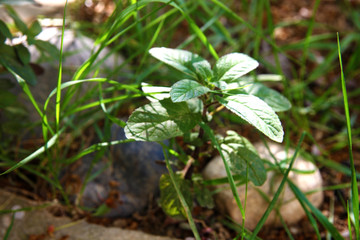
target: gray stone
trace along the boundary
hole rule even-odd
[[[15,214],[14,220],[15,220],[10,232],[9,239],[14,240],[18,240],[29,239],[29,235],[43,235],[43,240],[58,239],[81,240],[165,240],[171,240],[171,238],[151,235],[138,231],[128,230],[112,227],[106,227],[99,225],[87,223],[85,220],[72,221],[69,217],[56,217],[51,214],[49,210],[56,208],[62,208],[55,203],[40,203],[32,201],[0,189],[0,202],[1,210],[19,209],[26,208],[28,209],[25,211],[20,211]],[[3,239],[11,223],[12,213],[0,214],[0,239]],[[55,228],[53,235],[47,234],[49,226],[53,225]]]
[[[54,18],[62,18],[65,4],[65,0],[35,0],[36,4],[30,3],[24,1],[17,4],[13,4],[11,5],[21,18],[24,22],[28,24],[35,20],[38,16],[42,16]],[[8,22],[13,20],[8,16],[6,9],[3,5],[0,5],[0,19]],[[74,0],[70,0],[69,3],[75,2]]]
[[[245,226],[249,229],[254,229],[257,224],[268,207],[268,202],[260,193],[264,193],[271,201],[282,179],[282,175],[274,171],[268,171],[266,181],[260,188],[248,183],[247,202],[245,216]],[[298,156],[293,165],[293,169],[307,171],[311,171],[311,173],[302,174],[298,172],[292,171],[289,174],[289,179],[304,193],[314,190],[319,190],[306,196],[315,207],[319,207],[323,200],[323,193],[320,189],[322,186],[322,179],[319,171],[314,164],[299,157]],[[287,183],[285,186],[277,202],[277,209],[287,224],[293,224],[302,219],[306,214],[292,192]],[[236,204],[231,191],[227,185],[220,185],[215,188],[226,188],[214,196],[218,209],[230,215],[232,219],[239,223],[242,223],[242,216]],[[203,172],[204,179],[213,179],[227,177],[221,156],[217,156],[207,165]],[[282,146],[274,143],[269,143],[269,147],[272,153],[278,161],[289,158],[293,155],[294,151],[290,149],[287,154]],[[254,144],[261,158],[274,162],[271,156],[263,144]],[[265,224],[268,225],[279,226],[281,223],[278,214],[273,210],[269,216]],[[245,200],[245,184],[237,188],[242,205]]]
[[[140,212],[147,206],[150,199],[158,194],[159,180],[161,175],[167,172],[164,162],[164,157],[161,145],[153,142],[132,142],[115,145],[111,148],[110,155],[104,154],[110,157],[102,157],[99,162],[95,163],[92,170],[91,167],[96,160],[95,156],[92,154],[84,158],[78,163],[74,169],[67,169],[64,180],[70,184],[67,188],[71,187],[72,182],[66,180],[66,177],[77,176],[85,186],[81,199],[80,198],[79,192],[74,193],[79,200],[80,205],[94,209],[105,203],[107,199],[111,198],[111,210],[104,216],[111,217],[127,217],[136,212]],[[114,124],[111,129],[112,140],[122,140],[126,139],[123,128]],[[90,182],[84,183],[85,177],[90,171],[92,175],[102,169],[105,170]]]

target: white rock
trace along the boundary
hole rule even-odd
[[[245,227],[249,229],[254,229],[268,207],[268,201],[271,201],[280,184],[283,177],[279,172],[272,171],[268,171],[266,181],[261,187],[256,187],[250,183],[248,185],[247,199],[245,215]],[[314,190],[318,190],[322,187],[322,179],[319,171],[314,164],[297,156],[292,169],[307,171],[307,173],[301,173],[290,170],[289,179],[304,193]],[[304,217],[305,213],[297,199],[295,197],[287,183],[286,184],[277,202],[277,209],[287,224],[294,224]],[[215,187],[225,189],[215,195],[216,206],[222,211],[230,215],[232,219],[239,223],[242,223],[242,216],[240,211],[237,206],[231,191],[229,187],[225,185],[220,185]],[[213,179],[227,177],[221,156],[217,156],[207,165],[203,172],[204,179]],[[279,162],[287,158],[291,158],[294,152],[293,150],[289,150],[287,156],[283,146],[269,142],[269,147],[272,153]],[[315,207],[319,207],[323,200],[323,192],[319,190],[311,194],[306,196]],[[261,158],[274,162],[266,147],[262,144],[254,144]],[[279,215],[273,210],[266,221],[265,225],[270,225],[277,226],[281,225]],[[242,204],[244,204],[245,198],[245,185],[241,185],[238,189],[240,199]],[[258,192],[263,192],[269,198],[267,200]]]

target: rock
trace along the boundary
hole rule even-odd
[[[271,201],[282,179],[282,175],[278,172],[268,170],[266,182],[261,187],[256,187],[250,183],[248,184],[247,201],[245,216],[245,227],[249,229],[254,229],[257,224],[268,207],[268,203],[259,192],[263,192]],[[290,171],[289,178],[303,193],[322,188],[322,179],[319,171],[314,164],[299,157],[294,162],[293,168],[305,171],[312,171],[312,173],[303,174],[294,171]],[[302,219],[306,214],[292,192],[287,183],[285,186],[277,202],[277,206],[282,217],[287,224],[293,224]],[[229,214],[232,219],[239,223],[242,223],[242,217],[240,212],[233,197],[231,190],[227,187],[226,189],[215,195],[215,199],[217,206],[220,210]],[[204,179],[226,178],[226,174],[221,157],[217,156],[207,165],[203,172]],[[278,161],[283,160],[292,156],[294,151],[289,149],[287,157],[285,150],[281,145],[270,143],[269,148]],[[315,207],[319,207],[323,200],[323,191],[316,191],[316,192],[306,196]],[[273,162],[273,160],[266,147],[262,143],[254,145],[258,152],[260,157]],[[281,223],[278,215],[273,210],[266,221],[265,225],[279,226]],[[240,199],[243,205],[245,199],[245,185],[241,185],[238,189]],[[220,185],[215,188],[223,188],[225,185]]]
[[[54,18],[62,18],[65,4],[66,0],[35,0],[35,3],[31,3],[30,1],[23,0],[25,1],[15,1],[11,5],[24,22],[29,23],[37,19],[38,16],[42,16]],[[8,22],[12,20],[8,15],[5,7],[1,3],[0,8],[0,18],[6,22]],[[68,4],[75,2],[75,0],[68,0]]]
[[[56,217],[49,212],[56,208],[62,208],[53,203],[41,203],[35,202],[0,189],[0,202],[1,210],[20,209],[26,209],[23,211],[19,211],[14,215],[15,220],[10,232],[8,239],[14,240],[29,239],[40,239],[47,240],[54,239],[89,240],[126,240],[130,239],[139,240],[170,240],[173,238],[156,236],[148,234],[138,231],[128,230],[112,227],[106,227],[99,225],[87,223],[85,220],[72,221],[69,217]],[[6,214],[4,213],[0,215],[0,239],[4,239],[5,234],[11,223],[12,214],[10,213]],[[51,229],[55,229],[51,235]]]
[[[79,179],[81,183],[86,184],[85,186],[80,205],[94,209],[106,202],[111,209],[105,216],[108,217],[127,217],[136,212],[140,212],[147,206],[150,199],[158,194],[160,176],[167,171],[165,165],[161,163],[164,159],[162,148],[160,144],[152,142],[132,142],[115,145],[111,148],[110,159],[104,157],[97,163],[94,155],[92,154],[85,157],[79,163],[75,163],[74,169],[68,169],[64,177],[64,181],[68,183],[66,189],[74,189],[71,179],[75,178]],[[111,129],[112,136],[112,140],[122,140],[126,139],[123,128],[114,124]],[[104,171],[88,183],[84,183],[85,177],[89,171],[94,174],[102,169],[104,169]],[[79,191],[74,193],[79,197]],[[95,165],[91,168],[94,160]]]

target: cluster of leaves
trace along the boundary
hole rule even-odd
[[[208,61],[195,54],[185,50],[162,48],[152,48],[149,53],[154,57],[187,75],[188,79],[183,79],[178,81],[170,87],[143,85],[143,90],[148,96],[150,103],[136,109],[128,119],[125,131],[127,138],[142,141],[155,141],[159,142],[173,137],[187,135],[198,125],[208,124],[214,114],[224,108],[229,110],[237,115],[274,141],[282,142],[284,133],[281,123],[276,112],[288,110],[292,105],[284,96],[249,77],[245,78],[244,75],[255,69],[258,65],[257,61],[242,53],[231,53],[218,59],[213,69]],[[266,172],[263,163],[252,144],[245,138],[232,131],[228,131],[227,136],[218,140],[226,161],[230,167],[232,174],[244,176],[248,168],[248,179],[256,185],[262,185],[266,179]],[[181,214],[180,202],[176,202],[176,197],[168,197],[175,192],[168,189],[172,187],[168,177],[163,177],[160,182],[162,193],[161,205],[169,215],[177,215]],[[178,176],[175,180],[184,194],[188,193],[189,183],[184,179]],[[191,207],[191,195],[186,194],[185,198]]]
[[[6,6],[8,14],[13,20],[17,29],[21,32],[23,36],[26,36],[26,44],[21,42],[19,43],[13,44],[13,36],[11,32],[5,23],[0,19],[0,50],[2,54],[0,56],[0,64],[7,70],[12,73],[15,73],[24,79],[28,84],[32,85],[36,85],[36,76],[31,66],[30,62],[31,58],[30,53],[27,46],[34,45],[42,53],[47,53],[54,59],[59,59],[59,50],[55,46],[48,42],[42,40],[36,39],[36,36],[41,33],[42,29],[41,24],[37,20],[32,23],[29,27],[22,21],[14,10],[14,9],[9,6]],[[6,40],[10,40],[7,42]]]

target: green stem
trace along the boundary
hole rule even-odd
[[[346,84],[343,69],[341,54],[340,42],[339,37],[339,33],[337,33],[338,53],[341,72],[341,81],[343,96],[345,114],[347,131],[348,143],[349,155],[351,170],[351,201],[350,205],[352,212],[354,223],[355,229],[354,227],[355,235],[356,239],[360,239],[359,226],[360,226],[359,221],[359,195],[356,174],[356,170],[354,162],[352,147],[352,140],[351,125],[349,107],[347,93]]]
[[[180,201],[185,211],[188,221],[196,240],[201,240],[201,239],[194,221],[192,217],[191,211],[183,196],[183,195],[180,190],[180,188],[176,181],[175,176],[165,150],[166,148],[162,142],[158,142],[163,146],[163,152],[165,159],[166,166],[168,170],[170,178],[173,184]]]
[[[229,180],[229,184],[236,202],[240,210],[242,217],[243,224],[242,225],[242,231],[244,234],[245,211],[241,202],[238,194],[236,185],[229,166],[223,154],[220,146],[213,132],[210,127],[203,122],[202,122],[198,124],[201,126],[200,127],[207,133],[211,140],[213,144],[217,149],[223,161],[228,179]]]

